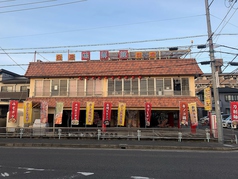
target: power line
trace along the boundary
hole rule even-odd
[[[8,5],[4,6],[0,6],[0,8],[6,8],[19,6],[23,6],[35,4],[46,3],[47,2],[58,1],[56,0],[48,0],[44,1],[41,1],[28,3],[20,4]]]
[[[24,11],[38,9],[48,8],[53,7],[66,5],[73,4],[86,1],[88,0],[78,0],[80,1],[75,1],[64,3],[51,5],[45,6],[35,7],[22,9],[18,9],[14,10],[4,11],[0,12],[0,14],[4,13],[8,13],[15,12]]]

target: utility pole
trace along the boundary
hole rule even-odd
[[[206,15],[207,23],[208,36],[209,48],[210,57],[212,74],[212,78],[213,94],[214,100],[215,110],[217,125],[218,138],[218,142],[222,144],[224,143],[223,130],[221,118],[220,107],[220,103],[218,91],[217,78],[215,64],[214,52],[213,39],[212,41],[213,34],[211,29],[210,14],[208,2],[208,0],[205,0]]]

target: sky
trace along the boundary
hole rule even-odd
[[[195,58],[199,64],[201,69],[205,73],[210,73],[211,69],[210,65],[200,65],[200,62],[210,60],[209,52],[207,23],[205,5],[205,0],[172,0],[168,1],[158,0],[0,0],[0,69],[3,69],[24,75],[27,69],[29,63],[37,60],[46,61],[56,61],[56,54],[63,54],[63,60],[67,62],[67,53],[74,53],[76,56],[76,61],[81,61],[81,51],[91,51],[91,60],[99,60],[99,50],[119,51],[120,50],[150,49],[167,50],[171,47],[178,47],[178,49],[189,49],[192,51],[184,58]],[[224,73],[231,73],[238,68],[237,66],[231,66],[228,62],[238,62],[238,34],[238,2],[235,0],[209,0],[209,4],[211,28],[213,34],[212,39],[214,43],[214,54],[216,59],[223,59],[223,65],[222,69]],[[197,46],[207,44],[207,48],[198,50]]]

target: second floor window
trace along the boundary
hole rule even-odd
[[[1,92],[13,92],[13,87],[11,86],[2,86],[1,88]]]

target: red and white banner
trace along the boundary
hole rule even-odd
[[[100,51],[100,60],[108,60],[109,58],[109,51]]]
[[[14,100],[10,100],[9,109],[9,117],[8,122],[17,123],[17,115],[18,105],[18,101]]]
[[[80,102],[73,102],[72,105],[72,109],[71,120],[71,124],[74,125],[79,125],[80,110]]]
[[[145,118],[146,126],[150,126],[151,114],[151,110],[152,106],[151,103],[146,102],[145,105]]]
[[[111,113],[112,103],[110,102],[104,102],[103,115],[102,124],[102,128],[104,132],[107,124],[108,126],[109,124],[110,119],[111,121]]]
[[[211,115],[211,127],[212,133],[214,138],[218,138],[217,124],[217,122],[216,115]]]
[[[179,119],[179,126],[182,125],[188,125],[188,103],[186,102],[180,102],[179,105],[180,114]]]
[[[128,55],[129,57],[128,53],[129,55],[128,50],[119,50],[119,55],[118,53],[119,59],[123,59],[121,60],[125,59],[128,59]]]
[[[48,121],[48,102],[44,101],[42,101],[41,104],[40,111],[40,115],[41,123],[47,123]]]
[[[238,119],[238,102],[236,101],[232,102],[230,102],[230,106],[231,120],[233,121],[237,121]]]
[[[90,51],[82,51],[81,55],[81,59],[84,60],[90,60]]]

